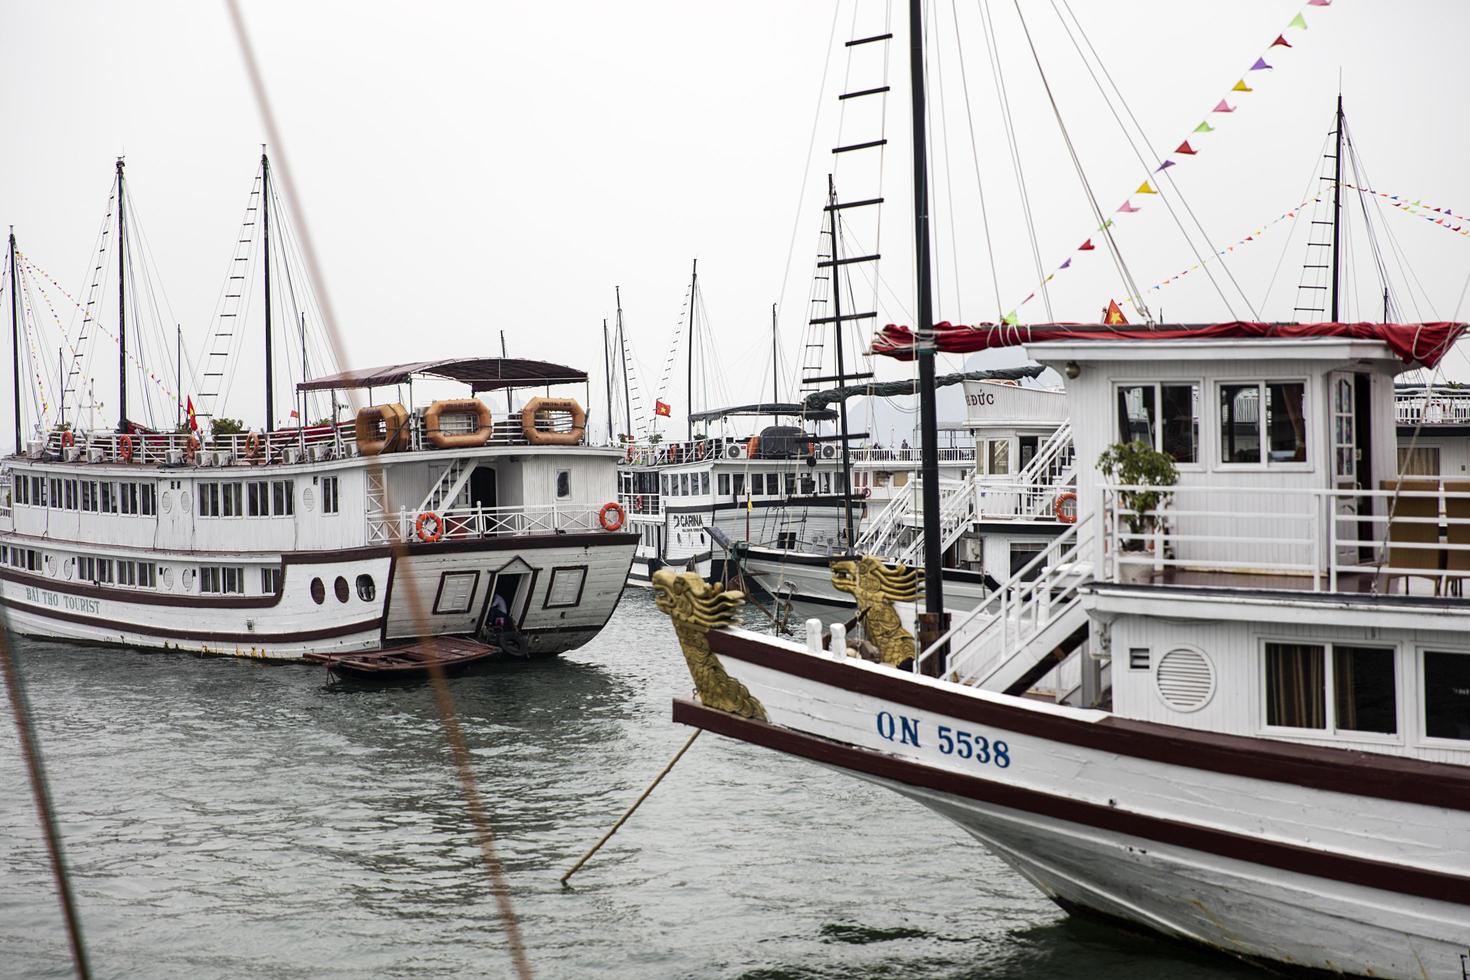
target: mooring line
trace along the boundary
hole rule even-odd
[[[12,653],[12,637],[7,619],[0,615],[0,672],[3,676],[17,728],[34,800],[46,843],[77,975],[82,980],[90,980],[91,975],[81,927],[66,867],[60,834],[55,817],[40,750],[30,718],[29,706]]]

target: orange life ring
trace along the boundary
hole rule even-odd
[[[444,529],[444,521],[436,512],[426,511],[418,515],[415,524],[415,532],[421,541],[428,543],[435,543],[441,539]],[[426,532],[425,527],[431,521],[434,529],[430,532]]]
[[[599,522],[603,529],[610,532],[616,532],[622,528],[625,520],[625,512],[623,507],[615,502],[608,502],[601,509],[599,513]]]
[[[870,487],[864,486],[859,489],[856,495],[861,499],[867,499],[871,497],[872,491]]]
[[[120,458],[126,462],[131,461],[134,455],[134,445],[133,440],[130,434],[125,433],[120,436],[118,452]]]
[[[70,448],[74,446],[75,440],[73,432],[69,429],[62,431],[60,439],[61,446],[64,448]]]
[[[252,429],[247,436],[245,443],[245,456],[252,459],[259,455],[261,440],[258,432]]]
[[[1066,524],[1073,524],[1077,521],[1076,504],[1076,493],[1068,491],[1058,495],[1054,502],[1053,512],[1057,520]],[[1068,504],[1072,505],[1069,509]]]
[[[198,451],[201,447],[201,443],[197,435],[191,433],[186,443],[185,456],[187,461],[192,463],[195,459]]]
[[[530,445],[579,445],[585,436],[586,413],[573,398],[551,398],[535,397],[528,402],[521,412],[522,433]],[[565,413],[570,416],[570,431],[560,433],[540,426],[552,412]]]

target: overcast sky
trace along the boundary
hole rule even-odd
[[[855,99],[842,121],[836,94],[885,82],[881,66],[847,62],[853,2],[828,3],[353,3],[247,2],[245,8],[309,224],[353,366],[498,351],[501,329],[512,353],[566,362],[601,376],[601,326],[620,284],[640,381],[655,395],[683,310],[691,260],[696,258],[716,351],[701,401],[752,400],[770,393],[770,304],[779,302],[786,377],[800,358],[823,199],[837,141],[889,138],[882,180],[853,153],[836,173],[843,198],[883,196],[879,320],[908,322],[912,299],[906,48],[891,48],[886,126],[863,117]],[[1470,11],[1454,0],[1384,4],[1339,0],[1324,8],[1286,0],[1071,2],[1079,21],[1151,143],[1149,162],[1187,137],[1199,153],[1171,170],[1178,187],[1161,187],[1182,216],[1186,202],[1217,248],[1265,227],[1265,235],[1232,253],[1226,303],[1200,272],[1156,291],[1148,288],[1198,261],[1160,197],[1129,195],[1147,175],[1065,33],[1053,0],[1022,0],[1021,8],[1088,181],[1106,214],[1130,199],[1142,211],[1113,217],[1124,261],[1156,314],[1187,322],[1235,316],[1292,319],[1310,219],[1264,227],[1312,189],[1341,74],[1351,130],[1375,188],[1470,213],[1461,172],[1470,150],[1453,74]],[[126,154],[129,184],[169,303],[196,361],[209,329],[265,134],[223,4],[10,3],[0,42],[0,106],[8,133],[0,159],[0,221],[15,226],[21,249],[76,297],[85,291],[117,154]],[[932,4],[931,87],[939,318],[971,322],[1019,309],[1023,322],[1047,319],[1041,297],[1019,306],[1038,280],[977,0]],[[1012,2],[989,1],[1043,273],[1074,257],[1049,290],[1055,319],[1094,320],[1108,300],[1129,295],[1105,249],[1073,253],[1097,226],[1061,138]],[[1470,266],[1470,239],[1388,208],[1378,229],[1402,319],[1452,317]],[[1380,319],[1381,294],[1358,222],[1344,316]],[[259,420],[259,345],[249,342],[227,413]],[[116,349],[97,348],[98,389],[114,389]],[[663,395],[681,416],[687,405],[681,361]],[[886,16],[881,0],[858,0],[857,33]],[[1446,373],[1470,379],[1470,361],[1453,354]],[[855,213],[850,248],[874,237]],[[978,191],[986,193],[992,250],[987,251]],[[873,301],[873,287],[858,272],[856,304]],[[901,43],[907,18],[901,3],[891,14]],[[1264,53],[1272,71],[1246,71]],[[1222,97],[1238,111],[1210,114]],[[1282,33],[1293,47],[1266,49]],[[910,369],[880,364],[885,378]],[[1307,31],[1286,26],[1301,11]],[[1229,91],[1243,77],[1254,92]]]

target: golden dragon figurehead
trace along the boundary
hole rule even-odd
[[[834,561],[831,566],[833,587],[855,596],[868,638],[879,650],[881,662],[891,666],[899,666],[912,659],[915,653],[914,637],[903,626],[893,606],[894,602],[915,602],[921,593],[923,572],[900,564],[891,569],[875,556],[867,555],[859,558]]]
[[[739,681],[729,676],[709,646],[708,632],[734,625],[744,601],[743,592],[725,591],[720,585],[708,583],[695,573],[662,569],[654,573],[652,581],[656,606],[671,618],[701,702],[707,707],[728,712],[742,717],[766,720],[764,708]]]

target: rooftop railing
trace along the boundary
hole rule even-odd
[[[425,522],[421,531],[418,513],[404,509],[387,515],[369,516],[366,521],[369,543],[410,543],[420,541],[447,541],[589,532],[606,533],[600,522],[600,505],[569,503],[512,507],[471,507],[450,509],[436,515],[441,521],[439,537],[433,538],[432,522]]]
[[[1400,425],[1470,425],[1470,389],[1438,388],[1427,388],[1396,392],[1395,403],[1396,422]]]

